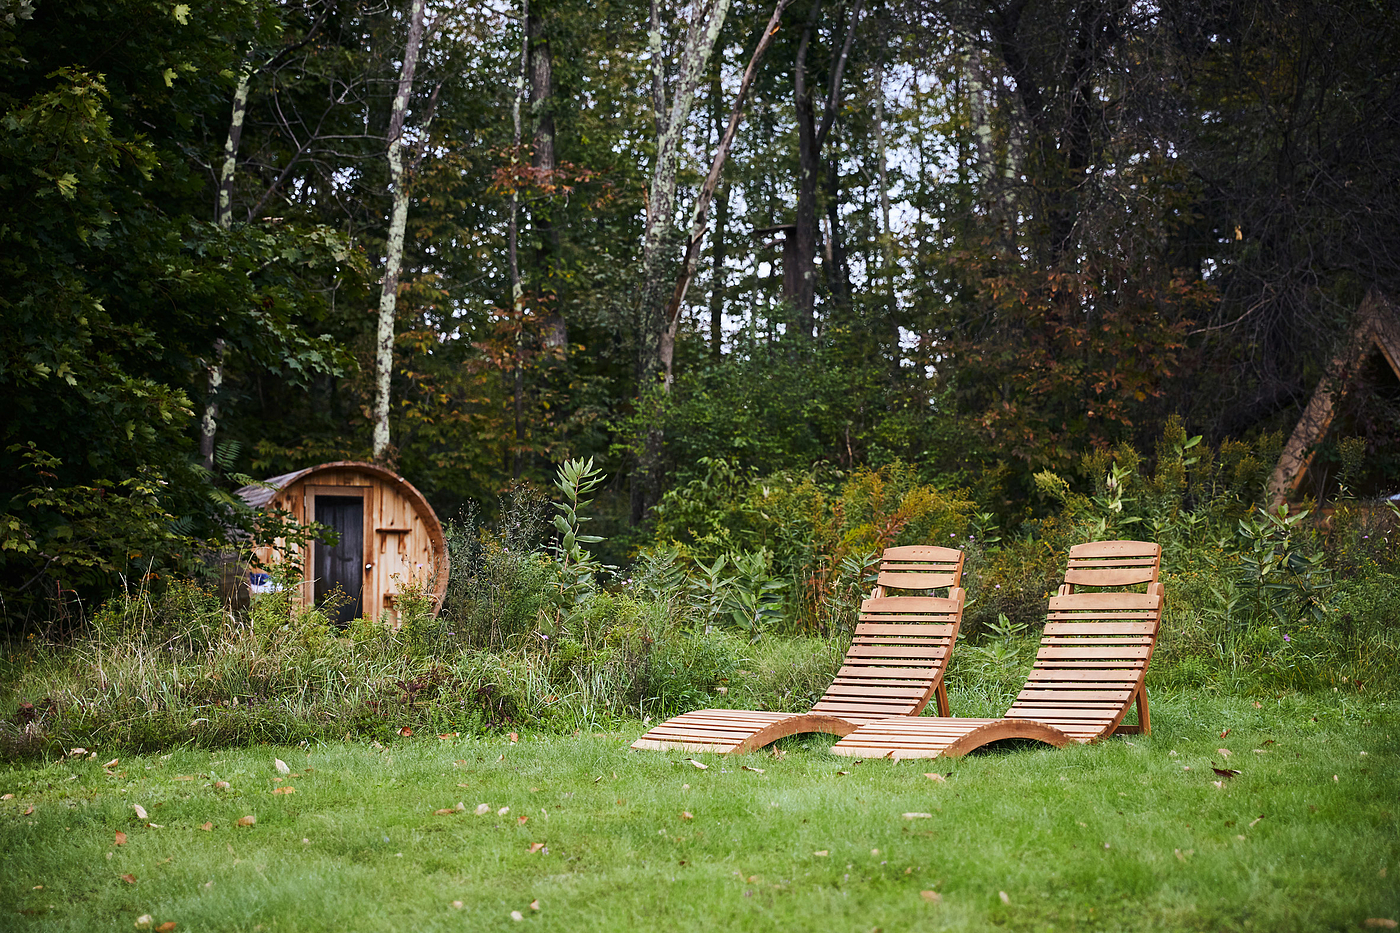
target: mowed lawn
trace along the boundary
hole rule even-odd
[[[1257,701],[1192,693],[1154,697],[1154,734],[1059,751],[1035,745],[995,750],[955,761],[854,761],[828,755],[831,739],[812,735],[783,742],[782,755],[692,756],[627,750],[642,725],[603,734],[401,738],[383,748],[357,741],[305,748],[171,749],[167,755],[127,756],[97,749],[98,759],[1,767],[0,850],[0,930],[128,930],[148,915],[148,929],[267,931],[326,930],[873,930],[1381,930],[1400,918],[1400,725],[1392,704],[1339,694]],[[1211,764],[1242,773],[1220,778]]]

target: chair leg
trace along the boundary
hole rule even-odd
[[[1151,730],[1150,717],[1145,688],[1145,686],[1136,691],[1135,698],[1138,715],[1138,724],[1120,724],[1113,731],[1113,735],[1149,734]]]
[[[935,692],[935,699],[939,715],[943,717],[950,717],[950,708],[945,683],[940,679]]]

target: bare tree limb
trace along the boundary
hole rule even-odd
[[[763,35],[750,58],[733,105],[728,123],[715,152],[708,175],[698,194],[692,214],[690,233],[688,237],[680,275],[666,313],[666,325],[674,332],[681,305],[693,275],[701,241],[707,228],[708,210],[745,109],[745,104],[759,65],[779,29],[782,15],[790,0],[778,0]]]

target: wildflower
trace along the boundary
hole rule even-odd
[[[1291,642],[1291,638],[1288,634],[1284,633],[1283,638],[1285,642]]]

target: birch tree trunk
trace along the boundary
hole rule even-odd
[[[701,82],[730,7],[731,0],[714,0],[696,5],[679,62],[679,74],[670,107],[665,106],[664,64],[658,0],[652,0],[648,41],[653,57],[653,101],[657,134],[656,152],[648,198],[642,261],[642,285],[638,308],[638,394],[643,394],[661,378],[663,389],[669,391],[674,350],[674,335],[668,319],[668,296],[672,283],[668,274],[674,265],[676,184],[681,138]],[[630,489],[632,524],[638,523],[655,500],[661,441],[659,429],[651,428],[644,437]]]
[[[523,445],[523,368],[521,356],[523,337],[523,287],[520,275],[518,255],[519,175],[513,172],[508,231],[508,251],[512,318],[518,326],[512,385],[515,423],[516,447],[512,462],[512,476],[518,480],[522,474],[523,464],[521,449]],[[519,163],[522,135],[521,107],[526,91],[526,82],[530,64],[530,0],[522,0],[521,7],[522,42],[520,64],[512,105],[513,128],[512,163]]]
[[[721,173],[744,113],[747,97],[763,57],[778,31],[783,13],[790,0],[778,0],[773,13],[750,59],[731,110],[728,123],[718,142],[709,173],[698,194],[692,213],[689,238],[686,243],[680,273],[667,312],[668,331],[673,345],[679,318],[679,311],[693,274],[700,244],[707,228],[708,207],[719,183]],[[717,227],[714,240],[716,281],[722,276],[724,253],[723,232],[727,223],[728,207],[728,193],[725,189],[717,209]],[[712,293],[711,308],[712,338],[712,354],[717,360],[720,352],[717,335],[722,307],[717,306]],[[717,103],[719,97],[718,80],[715,80],[713,93]],[[672,375],[668,366],[666,376],[668,386]]]
[[[233,100],[230,124],[225,144],[215,215],[217,225],[225,230],[231,229],[232,220],[232,194],[237,162],[237,156],[246,112],[252,68],[246,63],[241,69]],[[207,386],[205,404],[201,419],[199,446],[201,460],[205,468],[212,471],[214,467],[215,442],[219,412],[219,394],[223,380],[223,363],[226,347],[225,340],[221,337],[215,339],[213,359],[207,366]]]
[[[671,251],[675,233],[676,183],[681,137],[695,100],[695,95],[730,7],[730,0],[713,0],[713,6],[699,10],[691,24],[679,65],[680,73],[670,107],[657,117],[658,132],[643,246],[642,339],[640,374],[643,388],[662,377],[668,389],[675,337],[670,331],[667,309],[667,292],[671,283],[667,270],[674,261]],[[660,46],[658,17],[653,13],[653,29],[650,41],[654,50]],[[664,95],[653,84],[656,104],[664,104]]]
[[[392,205],[379,309],[375,364],[376,388],[373,435],[373,458],[378,463],[387,462],[390,445],[389,412],[397,290],[402,261],[409,198],[404,171],[402,134],[424,31],[425,0],[413,0],[399,81],[391,112],[387,143],[387,158],[389,167]]]

